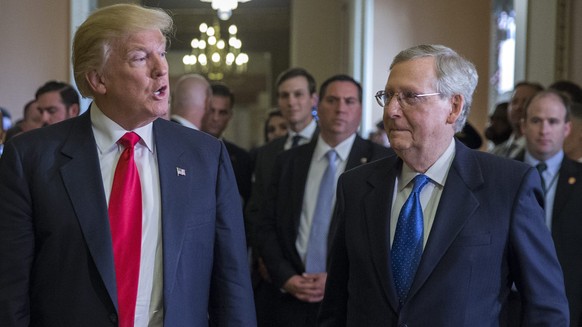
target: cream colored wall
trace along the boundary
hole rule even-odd
[[[2,50],[0,52],[0,106],[7,108],[12,114],[13,118],[17,119],[22,116],[22,108],[25,103],[34,98],[34,94],[39,86],[52,79],[61,80],[69,82],[69,51],[70,47],[69,38],[69,0],[54,0],[48,1],[26,0],[0,0],[0,42]]]
[[[346,1],[336,0],[291,0],[291,33],[290,60],[291,66],[299,66],[309,70],[319,84],[336,73],[349,73],[348,61],[348,30],[349,26],[348,9]]]
[[[568,78],[579,85],[582,85],[582,11],[582,1],[578,0],[572,0],[571,21],[572,25],[571,27],[570,42],[571,46],[570,49],[569,72]]]
[[[555,65],[556,55],[555,51],[556,43],[556,26],[557,0],[534,0],[529,2],[528,11],[528,37],[526,46],[527,50],[526,65],[526,80],[540,83],[546,87],[555,80]]]
[[[547,86],[558,79],[568,79],[582,86],[582,65],[579,60],[582,56],[582,20],[582,0],[570,0],[567,11],[568,17],[559,17],[559,0],[529,0],[528,16],[528,35],[526,69],[527,73],[526,80],[535,81]],[[558,67],[556,60],[560,60],[557,48],[560,47],[558,39],[562,32],[557,28],[561,24],[566,24],[566,30],[563,34],[569,47],[566,52],[565,72],[561,75],[557,73]]]
[[[375,46],[374,53],[373,90],[367,90],[367,96],[372,96],[374,92],[384,88],[388,74],[389,65],[393,57],[401,50],[419,44],[442,44],[452,48],[476,65],[480,78],[474,98],[471,114],[469,119],[478,131],[483,131],[487,122],[489,59],[490,1],[471,1],[469,6],[466,0],[434,1],[412,0],[405,1],[395,0],[374,0],[374,42]],[[375,120],[380,120],[382,115],[382,109],[374,107]]]

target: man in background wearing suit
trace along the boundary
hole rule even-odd
[[[278,297],[279,291],[271,283],[257,248],[257,243],[255,235],[257,226],[261,218],[268,185],[269,185],[276,156],[283,151],[310,142],[312,138],[318,134],[318,128],[312,112],[317,103],[317,93],[315,80],[309,72],[302,68],[290,68],[279,75],[276,82],[277,92],[277,102],[283,116],[289,123],[288,136],[276,139],[257,149],[255,157],[251,196],[245,211],[248,224],[247,232],[252,254],[252,260],[253,282],[257,307],[258,320],[270,320],[271,318],[260,319],[261,314],[272,317],[273,297]]]
[[[569,302],[570,318],[570,326],[580,326],[582,322],[582,267],[580,260],[582,253],[582,164],[568,158],[563,151],[564,141],[571,131],[570,110],[570,100],[563,94],[553,90],[548,90],[537,94],[532,99],[524,112],[525,116],[522,125],[522,131],[526,141],[526,148],[517,159],[537,168],[543,181],[542,186],[544,190],[545,208],[545,221],[552,234],[556,250],[564,275],[566,294]]]
[[[35,96],[38,109],[41,113],[43,126],[51,125],[79,115],[80,111],[80,101],[78,93],[71,84],[57,81],[48,81],[36,91]]]
[[[280,291],[274,308],[277,321],[273,322],[272,326],[315,326],[319,304],[323,297],[326,278],[326,263],[328,243],[328,234],[333,235],[333,224],[331,218],[336,179],[343,171],[386,156],[392,151],[357,135],[362,113],[361,105],[362,91],[360,84],[347,75],[337,75],[328,79],[321,85],[318,110],[320,132],[318,137],[311,142],[280,154],[275,164],[271,185],[268,189],[264,215],[259,231],[260,243],[260,252],[263,256],[270,277],[273,283]],[[327,182],[328,168],[334,166]],[[325,191],[329,198],[323,198]]]
[[[193,129],[199,130],[202,124],[203,117],[209,109],[212,92],[210,85],[204,76],[197,74],[186,74],[179,78],[174,87],[175,89],[172,99],[171,115],[170,120]]]
[[[223,133],[233,116],[234,95],[228,86],[223,84],[213,83],[211,86],[212,96],[209,108],[203,118],[201,130],[218,138],[221,138],[224,143],[229,154],[237,182],[239,192],[243,200],[245,206],[251,194],[251,182],[253,169],[251,156],[246,150],[222,138]]]
[[[278,107],[289,125],[287,136],[279,138],[257,149],[253,176],[252,191],[250,202],[247,211],[247,215],[254,229],[260,219],[266,191],[269,184],[276,156],[283,151],[309,142],[318,132],[317,125],[312,112],[317,103],[317,93],[315,80],[309,72],[302,68],[291,68],[279,75],[276,83],[277,91]]]
[[[224,145],[213,137],[159,118],[167,114],[169,91],[166,36],[173,26],[170,16],[161,10],[123,4],[103,8],[93,13],[77,30],[73,44],[73,65],[76,82],[83,95],[92,97],[94,101],[86,113],[58,124],[31,131],[11,140],[0,162],[0,264],[0,320],[3,326],[255,326],[253,299],[246,259],[242,213],[233,173]]]
[[[530,99],[537,93],[543,90],[543,88],[540,84],[523,81],[516,84],[513,91],[512,96],[508,105],[508,119],[512,128],[512,132],[507,140],[495,146],[490,152],[494,154],[509,158],[515,158],[523,149],[525,145],[525,139],[522,134],[520,126],[523,120],[525,107]]]
[[[337,229],[333,242],[325,294],[318,321],[321,326],[507,326],[507,302],[511,286],[515,282],[525,304],[522,320],[522,326],[568,326],[568,308],[561,271],[551,237],[545,224],[539,175],[535,169],[520,162],[506,160],[493,155],[469,149],[453,138],[467,119],[478,77],[474,66],[451,49],[438,45],[421,45],[400,52],[393,60],[385,89],[377,93],[376,97],[384,112],[384,121],[391,145],[397,155],[356,168],[343,174],[338,183],[336,210]]]

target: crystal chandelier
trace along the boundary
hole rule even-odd
[[[200,33],[200,38],[194,38],[191,42],[191,53],[183,57],[183,62],[188,72],[195,71],[201,73],[206,74],[210,80],[220,80],[224,78],[225,74],[245,72],[249,58],[247,54],[241,51],[242,45],[242,41],[236,37],[238,30],[235,25],[231,25],[228,29],[229,37],[227,41],[222,39],[220,33],[220,26],[218,22],[214,22],[213,26],[209,26],[205,23],[200,24],[199,29]]]
[[[211,2],[211,5],[214,10],[217,10],[218,17],[222,20],[227,20],[232,16],[232,11],[238,7],[238,2],[244,3],[252,0],[200,0],[203,2]]]

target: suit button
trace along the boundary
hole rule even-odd
[[[118,317],[116,313],[111,313],[109,317],[110,321],[115,324],[117,324],[118,320]]]

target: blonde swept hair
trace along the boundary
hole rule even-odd
[[[128,4],[118,4],[99,9],[92,13],[78,28],[73,39],[73,52],[72,57],[74,77],[80,93],[85,97],[92,97],[92,91],[86,76],[93,71],[101,72],[110,52],[113,43],[126,38],[135,33],[147,30],[160,30],[166,37],[172,32],[173,26],[172,18],[164,11],[158,8],[146,8],[138,5]]]

